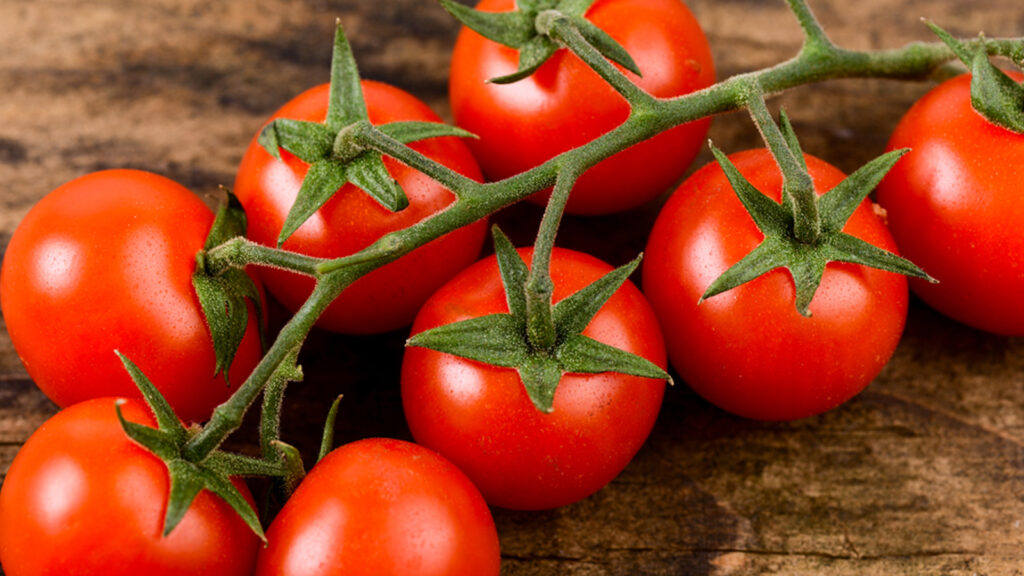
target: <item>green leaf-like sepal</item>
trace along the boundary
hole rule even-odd
[[[353,160],[346,169],[348,180],[368,194],[382,206],[392,212],[397,212],[406,208],[409,204],[408,198],[398,183],[391,176],[386,167],[380,154],[372,152],[367,152]]]
[[[406,345],[422,347],[497,366],[516,369],[531,400],[537,409],[547,413],[552,411],[555,391],[563,373],[598,373],[611,371],[645,377],[668,379],[668,373],[640,356],[600,343],[581,334],[600,309],[622,285],[639,264],[640,258],[611,272],[555,305],[551,311],[556,337],[550,349],[535,349],[527,337],[527,304],[526,289],[529,273],[527,265],[510,241],[498,228],[493,227],[496,256],[510,313],[487,315],[445,325],[416,334],[409,339]]]
[[[269,153],[277,159],[282,159],[280,149],[287,150],[307,164],[311,164],[329,156],[334,142],[334,135],[324,124],[283,118],[272,121],[265,125],[256,141]]]
[[[162,460],[167,467],[170,485],[162,532],[164,537],[168,536],[182,520],[196,497],[205,488],[229,504],[255,534],[265,541],[265,537],[257,515],[249,503],[231,481],[229,475],[239,472],[272,475],[280,475],[280,468],[243,456],[228,455],[216,452],[211,454],[201,463],[192,462],[182,457],[184,447],[189,438],[189,432],[177,417],[165,399],[140,369],[125,356],[117,353],[156,419],[158,427],[154,428],[127,421],[124,417],[119,403],[115,405],[117,416],[127,436]]]
[[[518,69],[513,73],[490,79],[494,84],[509,84],[530,76],[546,62],[562,45],[544,22],[552,23],[552,17],[569,22],[580,34],[584,40],[610,60],[640,76],[640,71],[634,60],[620,44],[604,31],[583,17],[595,0],[520,0],[512,12],[485,12],[476,10],[452,0],[440,0],[443,7],[464,25],[486,38],[519,51]]]
[[[562,376],[565,371],[559,364],[557,359],[541,355],[532,355],[522,364],[518,368],[518,372],[531,401],[537,409],[545,413],[552,413],[555,393]]]
[[[967,46],[933,23],[925,21],[931,29],[971,71],[971,95],[972,107],[989,121],[996,125],[1017,133],[1024,133],[1024,86],[1018,83],[995,65],[988,56],[984,36],[980,37],[976,49],[972,52]]]
[[[227,381],[230,367],[246,332],[249,311],[246,302],[252,302],[257,314],[257,325],[261,327],[263,315],[261,293],[253,280],[243,269],[231,268],[216,275],[210,274],[205,265],[205,252],[233,238],[245,236],[247,224],[246,215],[238,199],[230,191],[226,191],[226,199],[218,212],[204,245],[204,250],[196,255],[196,266],[191,279],[212,338],[216,361],[214,374],[221,373]]]
[[[587,42],[596,48],[602,55],[638,76],[642,75],[637,64],[625,48],[603,30],[581,16],[571,18],[573,24]]]
[[[334,432],[337,415],[342,397],[340,394],[332,403],[325,421],[320,448],[318,455],[317,462],[323,459],[334,448]]]
[[[534,25],[535,12],[528,5],[524,11],[524,2],[520,2],[519,10],[508,12],[500,12],[496,13],[479,11],[452,0],[440,0],[441,6],[461,23],[486,38],[512,48],[520,48],[538,34]]]
[[[581,334],[576,334],[566,339],[558,349],[558,361],[563,371],[575,373],[591,373],[614,372],[655,379],[670,379],[669,375],[662,368],[642,357],[600,342]]]
[[[473,133],[458,127],[438,122],[406,121],[400,121],[381,125],[377,127],[378,130],[400,142],[407,143],[438,137],[447,137],[451,136],[465,138],[478,138]]]
[[[519,60],[516,72],[506,75],[493,78],[489,80],[490,83],[499,84],[510,84],[528,77],[538,70],[558,49],[558,45],[550,39],[544,36],[536,36],[519,48]]]
[[[525,322],[508,314],[493,314],[445,325],[416,334],[408,340],[407,345],[426,348],[497,366],[515,368],[525,364],[531,353],[525,338]]]
[[[564,341],[583,331],[597,313],[622,285],[639,265],[641,260],[639,256],[633,261],[610,272],[589,285],[557,303],[553,308],[552,317],[556,327],[556,333],[559,341]]]
[[[341,163],[326,158],[311,165],[301,186],[296,199],[285,220],[278,238],[278,247],[282,246],[287,239],[299,228],[343,186],[348,182],[346,167]]]
[[[842,232],[842,228],[871,191],[906,151],[900,150],[892,151],[874,159],[822,196],[815,196],[816,211],[820,216],[820,233],[813,243],[801,242],[795,233],[793,212],[786,205],[775,202],[755,188],[740,172],[725,154],[712,145],[712,152],[737,196],[764,237],[763,241],[742,259],[730,267],[708,286],[699,303],[753,280],[777,268],[786,268],[795,283],[795,306],[800,314],[810,317],[809,306],[822,279],[827,263],[831,261],[848,262],[933,281],[923,270],[907,260]],[[788,120],[784,118],[781,136],[787,141],[787,149],[799,151],[799,146]]]

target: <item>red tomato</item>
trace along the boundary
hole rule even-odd
[[[198,197],[180,185],[159,175],[131,170],[109,170],[86,175],[61,186],[38,202],[18,226],[7,248],[0,277],[0,300],[12,342],[34,382],[57,404],[65,407],[89,398],[117,396],[142,398],[114,351],[118,349],[142,369],[185,421],[207,419],[216,405],[226,400],[236,386],[227,386],[222,375],[215,375],[215,357],[211,336],[191,282],[197,252],[203,247],[215,215]],[[254,307],[250,309],[248,329],[229,373],[232,384],[244,381],[262,355]]]
[[[911,279],[911,289],[932,307],[951,318],[982,330],[1007,335],[1024,336],[1024,204],[1021,192],[1024,181],[1024,136],[991,124],[971,107],[969,74],[946,81],[922,97],[901,120],[890,141],[889,148],[912,148],[879,185],[877,200],[887,210],[889,225],[903,253],[939,281],[938,285]]]
[[[179,525],[166,537],[162,536],[163,520],[168,498],[169,478],[164,462],[128,438],[116,416],[114,398],[100,398],[77,404],[58,413],[37,430],[19,451],[0,490],[0,561],[7,576],[45,576],[64,573],[85,576],[184,576],[193,575],[248,576],[252,571],[260,541],[228,504],[207,491],[200,492]],[[123,415],[130,421],[154,427],[152,415],[141,402],[131,401],[122,406]],[[252,503],[250,493],[240,481],[235,484]]]
[[[684,182],[660,212],[649,239],[643,270],[643,288],[665,329],[670,362],[683,379],[701,396],[725,410],[746,417],[767,420],[788,420],[819,414],[850,399],[870,383],[891,357],[902,333],[908,305],[907,284],[904,276],[856,265],[834,262],[828,264],[819,288],[810,305],[811,319],[796,311],[794,284],[787,270],[777,269],[735,289],[697,303],[711,282],[756,247],[764,238],[735,194],[717,163],[703,167]],[[756,188],[777,201],[781,198],[781,175],[768,150],[750,150],[729,157]],[[846,224],[843,231],[891,252],[897,249],[889,233],[866,199]],[[845,175],[824,161],[807,156],[810,174],[820,195],[838,184]]]
[[[628,103],[577,57],[561,49],[530,77],[505,86],[486,81],[518,70],[518,52],[463,28],[454,47],[450,75],[450,98],[456,124],[481,137],[469,143],[489,180],[502,179],[543,163],[555,155],[584,144],[621,124],[629,114]],[[586,13],[586,18],[608,33],[630,53],[643,75],[641,79],[627,73],[640,87],[657,97],[676,97],[711,85],[715,76],[710,48],[697,21],[681,0],[597,0]],[[645,203],[675,184],[698,154],[711,120],[703,119],[673,129],[619,153],[590,169],[576,184],[566,210],[578,214],[601,214],[625,210]],[[492,12],[507,12],[513,8],[513,0],[481,0],[476,9]]]
[[[267,530],[268,546],[259,553],[256,576],[497,576],[500,566],[500,552],[496,529],[486,503],[467,477],[447,460],[420,446],[399,440],[369,439],[345,445],[331,452],[313,468]]]
[[[441,284],[477,258],[486,234],[486,221],[480,221],[442,237],[357,281],[327,308],[317,325],[330,330],[347,333],[379,333],[409,325],[422,302]],[[405,209],[393,214],[353,184],[347,184],[283,244],[285,249],[317,257],[334,258],[353,254],[390,232],[403,229],[443,209],[456,200],[452,193],[430,178],[386,156],[383,160],[393,178],[402,186],[411,204]],[[261,244],[274,246],[309,166],[283,149],[281,161],[270,155],[253,139],[244,155],[235,181],[235,191],[246,210],[249,224],[248,237]],[[370,120],[374,125],[400,121],[441,121],[426,105],[408,93],[391,86],[364,80],[362,84]],[[456,137],[444,137],[413,142],[410,147],[469,177],[480,180],[479,169],[467,146]],[[272,294],[294,313],[304,302],[313,288],[312,279],[282,270],[260,269],[261,275]],[[329,85],[322,85],[302,93],[280,109],[271,117],[323,122],[327,114]]]
[[[402,367],[402,398],[406,417],[415,440],[449,458],[473,480],[490,504],[513,509],[548,509],[573,503],[599,490],[621,472],[646,440],[658,415],[664,393],[665,382],[615,373],[564,375],[555,393],[553,413],[541,413],[531,402],[516,371],[421,348],[407,348]],[[475,264],[443,287],[424,306],[413,325],[413,334],[442,325],[495,313],[509,312],[496,260],[493,256]],[[664,345],[657,320],[639,290],[628,281],[607,301],[582,334],[646,358],[663,368],[666,364]],[[555,248],[551,264],[555,303],[612,271],[610,266],[586,254]],[[533,249],[519,250],[529,263]]]

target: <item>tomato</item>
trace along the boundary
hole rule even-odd
[[[879,185],[877,198],[888,214],[889,225],[903,253],[940,282],[936,284],[911,280],[911,289],[934,309],[962,323],[988,332],[1019,336],[1024,334],[1024,204],[1021,200],[1021,187],[1024,180],[1024,135],[991,124],[971,107],[969,74],[946,81],[923,96],[900,121],[889,143],[889,148],[912,148]],[[1020,83],[1022,74],[1013,75]]]
[[[47,396],[62,408],[89,398],[108,396],[142,397],[113,350],[120,350],[146,373],[184,421],[208,419],[214,406],[226,400],[236,385],[228,386],[222,375],[215,375],[215,355],[211,337],[191,281],[196,254],[203,247],[215,214],[193,192],[162,176],[134,170],[111,170],[89,174],[62,185],[39,201],[19,224],[7,248],[0,277],[0,300],[11,339],[30,376]],[[244,381],[261,356],[256,310],[250,307],[248,328],[228,375],[233,385]]]
[[[369,439],[348,444],[332,451],[311,470],[270,526],[267,534],[268,546],[259,553],[256,576],[497,576],[500,566],[500,551],[495,525],[484,500],[466,476],[448,461],[421,446],[393,439]]]
[[[899,275],[849,263],[830,262],[810,306],[811,318],[804,317],[796,310],[794,285],[788,270],[776,269],[748,283],[698,303],[710,283],[757,246],[764,238],[729,184],[718,163],[704,166],[681,185],[660,212],[649,238],[643,270],[643,289],[666,329],[665,337],[672,366],[696,392],[717,406],[741,416],[766,420],[791,420],[824,412],[852,398],[873,380],[894,352],[904,327],[908,303],[907,279]],[[767,150],[752,150],[729,156],[741,172],[761,192],[779,202],[782,182],[778,167]],[[893,253],[897,245],[866,199],[851,216],[842,231]],[[837,168],[807,155],[808,168],[819,195],[836,185],[845,177]]]
[[[518,69],[519,53],[463,27],[454,48],[450,74],[450,99],[455,123],[480,137],[469,143],[489,180],[500,180],[543,163],[555,155],[584,144],[623,123],[630,111],[626,101],[575,55],[561,49],[529,78],[507,85],[488,83],[489,79],[513,73]],[[628,50],[644,76],[626,73],[642,88],[657,97],[676,97],[711,85],[715,76],[710,48],[697,20],[680,0],[597,0],[584,15]],[[599,214],[617,212],[641,205],[673,186],[696,156],[704,142],[711,119],[703,119],[677,127],[615,155],[587,171],[573,189],[566,211],[578,214]],[[505,12],[513,9],[513,0],[481,0],[476,9],[491,12]]]
[[[128,438],[116,416],[114,398],[99,398],[74,405],[53,416],[30,437],[15,458],[0,491],[0,561],[7,576],[74,574],[84,576],[181,576],[206,574],[248,576],[252,571],[260,541],[228,504],[207,491],[200,492],[180,523],[166,538],[162,536],[164,515],[168,500],[169,480],[166,464]],[[121,406],[126,420],[149,426],[156,425],[146,405],[133,400]],[[240,481],[234,483],[251,504],[251,495]]]
[[[477,258],[486,234],[486,222],[480,221],[450,233],[361,278],[332,303],[319,320],[320,327],[343,333],[380,333],[410,325],[420,305],[441,284]],[[393,214],[353,184],[346,184],[283,244],[284,249],[318,257],[335,258],[353,254],[390,232],[402,229],[448,207],[456,198],[451,192],[419,172],[385,156],[384,162],[393,178],[402,186],[411,204],[405,209]],[[240,164],[234,191],[247,211],[250,240],[275,247],[286,217],[296,197],[309,166],[283,149],[281,161],[268,154],[253,138]],[[404,121],[441,121],[424,103],[398,88],[371,81],[362,81],[370,122],[376,124]],[[416,141],[409,146],[470,178],[481,179],[475,159],[463,142],[453,136]],[[304,302],[313,288],[313,279],[283,270],[260,269],[260,273],[271,293],[294,313]],[[303,92],[280,109],[271,117],[323,122],[327,114],[329,85],[322,85]]]
[[[406,418],[415,440],[449,458],[469,476],[492,505],[516,509],[549,509],[578,501],[602,488],[624,469],[649,435],[661,406],[666,382],[614,373],[564,375],[555,393],[553,413],[543,413],[533,406],[515,369],[497,367],[423,348],[407,348],[402,365],[402,399]],[[442,325],[495,313],[509,312],[496,260],[493,256],[476,263],[444,286],[424,306],[413,325],[413,334]],[[582,334],[646,358],[663,368],[666,364],[664,345],[657,319],[639,290],[628,281],[606,302]],[[584,253],[555,248],[551,264],[555,303],[608,273],[612,267]],[[519,251],[529,263],[532,248]]]

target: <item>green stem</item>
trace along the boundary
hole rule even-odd
[[[262,245],[241,237],[235,237],[209,250],[205,255],[207,270],[213,275],[219,274],[230,268],[243,268],[250,264],[286,269],[311,276],[316,275],[318,268],[325,260]]]
[[[805,51],[829,50],[834,46],[808,5],[805,0],[787,0],[790,9],[794,14],[804,32],[805,38]]]
[[[590,67],[615,90],[621,95],[635,108],[649,107],[654,102],[655,98],[640,88],[607,59],[589,42],[581,34],[566,16],[557,11],[549,10],[538,15],[538,28],[547,29],[549,37],[570,50]]]
[[[469,179],[375,130],[365,130],[359,135],[371,147],[421,171],[450,189],[459,198],[451,206],[408,228],[387,235],[363,252],[329,262],[249,245],[246,241],[228,241],[222,256],[215,248],[213,258],[233,266],[257,263],[290,269],[320,278],[312,295],[284,328],[255,370],[233,397],[216,409],[209,423],[186,445],[186,455],[195,461],[202,460],[239,426],[243,415],[290,352],[301,345],[317,318],[336,296],[359,277],[451,231],[481,219],[536,192],[552,186],[562,166],[592,166],[603,159],[677,125],[744,107],[748,94],[760,90],[768,94],[829,79],[857,77],[866,78],[925,79],[954,57],[944,43],[915,44],[896,50],[866,52],[850,51],[837,48],[824,51],[803,51],[794,58],[770,68],[735,76],[699,91],[666,100],[636,95],[634,89],[621,82],[621,73],[604,59],[585,59],[630,100],[645,103],[641,110],[635,107],[623,124],[585,145],[563,153],[534,168],[497,182],[482,183]],[[986,43],[988,53],[1022,59],[1021,39],[993,39]],[[811,21],[802,2],[790,0],[806,31]],[[589,52],[580,46],[579,55]]]
[[[821,233],[821,221],[813,181],[801,161],[795,155],[795,151],[791,150],[785,138],[769,112],[762,94],[755,92],[747,99],[748,109],[761,135],[779,166],[783,177],[783,186],[782,191],[784,202],[789,204],[793,210],[794,235],[801,243],[815,245]]]
[[[565,168],[558,175],[554,188],[543,215],[535,244],[530,271],[526,283],[527,336],[533,350],[551,350],[556,342],[556,331],[552,316],[552,297],[554,285],[550,273],[550,263],[557,233],[571,191],[582,170]]]
[[[234,431],[240,426],[244,415],[260,394],[265,386],[273,377],[282,363],[289,360],[304,340],[320,315],[344,288],[324,282],[318,282],[311,295],[286,325],[282,329],[274,342],[246,380],[228,400],[216,407],[208,423],[186,443],[182,453],[189,461],[200,462],[212,452]]]

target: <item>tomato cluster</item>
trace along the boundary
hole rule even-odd
[[[531,358],[563,350],[523,337],[520,366],[499,366],[419,346],[406,350],[400,375],[403,412],[416,442],[370,438],[334,449],[316,464],[270,523],[265,542],[225,502],[203,489],[168,536],[161,523],[174,491],[167,468],[186,456],[158,454],[135,443],[128,424],[157,424],[115,351],[137,363],[180,419],[198,430],[253,372],[262,357],[259,305],[249,300],[230,366],[220,366],[211,322],[193,285],[216,216],[194,193],[163,177],[132,169],[87,174],[52,191],[29,212],[8,244],[0,279],[4,321],[30,377],[62,409],[25,442],[0,489],[0,562],[9,576],[53,574],[499,574],[501,553],[489,506],[533,510],[569,505],[602,489],[628,465],[653,429],[665,392],[664,379],[606,371],[557,373],[550,413],[540,410],[526,387]],[[579,333],[592,351],[614,350],[676,374],[709,402],[738,416],[785,421],[820,414],[854,397],[878,375],[898,345],[909,307],[906,278],[851,262],[828,262],[806,316],[795,305],[794,275],[777,268],[725,293],[706,298],[709,286],[765,240],[725,165],[715,163],[694,172],[668,198],[648,238],[642,290],[627,280],[614,288]],[[969,76],[947,81],[919,101],[895,131],[889,148],[913,148],[878,188],[889,226],[869,199],[854,207],[841,232],[887,252],[901,251],[941,282],[910,284],[923,300],[954,319],[986,331],[1024,336],[1024,208],[1013,198],[1023,178],[1024,136],[992,124],[971,108]],[[423,158],[474,181],[498,180],[522,173],[613,130],[630,116],[629,102],[578,57],[559,49],[523,80],[508,85],[488,82],[522,66],[519,52],[466,28],[454,48],[450,89],[455,122],[479,137],[468,143],[452,135],[428,135],[408,145]],[[298,198],[305,196],[313,170],[302,154],[345,148],[344,127],[331,142],[267,149],[264,129],[248,146],[233,185],[247,217],[246,243],[322,262],[355,254],[381,239],[450,210],[458,202],[452,190],[386,154],[382,164],[409,202],[396,211],[366,193],[366,178],[354,176],[330,190],[293,234],[281,236]],[[412,324],[411,334],[512,313],[514,290],[498,254],[476,262],[487,230],[483,219],[443,235],[356,280],[318,316],[320,328],[354,334],[396,331]],[[710,49],[693,15],[677,0],[596,0],[585,17],[633,57],[642,75],[623,73],[651,95],[668,99],[714,83]],[[566,210],[580,214],[609,214],[647,203],[682,177],[704,140],[710,121],[703,118],[668,130],[591,166],[574,185]],[[549,310],[610,274],[614,268],[586,254],[555,247],[543,271],[550,279]],[[361,81],[366,121],[375,126],[438,123],[440,119],[414,96],[386,84]],[[305,307],[316,283],[309,272],[265,265],[248,270],[262,299],[262,287],[294,313]],[[336,86],[322,85],[299,94],[268,120],[299,131],[333,120]],[[771,151],[758,149],[732,154],[728,165],[773,203],[783,205],[784,177]],[[818,195],[838,187],[846,176],[824,161],[807,155],[802,163]],[[477,8],[486,13],[511,11],[513,0],[482,0]],[[359,148],[343,160],[372,165],[371,152]],[[254,507],[243,478],[230,483]],[[524,264],[537,253],[519,249]]]

